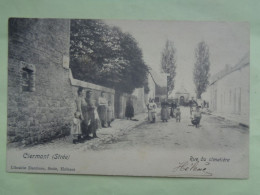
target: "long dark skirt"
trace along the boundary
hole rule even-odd
[[[131,105],[127,105],[126,108],[125,113],[125,117],[130,118],[134,117],[134,107]]]
[[[103,106],[99,106],[97,112],[98,110],[98,114],[100,119],[102,123],[103,126],[107,121],[107,107],[102,105]]]
[[[92,107],[89,107],[87,106],[83,108],[83,114],[84,120],[83,120],[81,125],[82,133],[83,135],[88,136],[91,134],[95,134],[98,128],[98,125],[96,121],[94,110],[96,108]]]
[[[91,133],[86,120],[85,120],[83,121],[82,121],[81,125],[82,135],[85,136],[89,136],[90,132]]]
[[[168,107],[162,107],[161,110],[161,120],[168,120],[169,118],[169,114]]]

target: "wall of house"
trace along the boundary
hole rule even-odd
[[[213,84],[211,85],[209,90],[210,92],[210,110],[221,113],[228,114],[245,118],[249,119],[249,93],[250,87],[249,83],[250,81],[249,74],[250,70],[249,65],[241,68],[229,74],[218,80]]]
[[[136,114],[143,111],[144,103],[144,88],[136,90],[136,95],[120,94],[117,98],[115,95],[115,90],[94,84],[81,81],[73,78],[69,65],[70,27],[70,20],[58,19],[10,19],[9,23],[9,45],[8,70],[8,143],[17,143],[27,145],[40,143],[63,136],[69,135],[71,122],[76,108],[77,91],[80,86],[84,89],[84,93],[91,89],[93,93],[93,99],[97,102],[103,90],[107,99],[112,102],[112,107],[117,107],[117,118],[124,118],[126,103],[127,99],[131,96]]]
[[[8,68],[8,142],[19,142],[25,144],[31,144],[49,140],[55,137],[68,134],[70,129],[70,125],[73,115],[73,110],[75,110],[75,90],[71,87],[68,76],[69,72],[68,68],[69,44],[70,36],[69,32],[70,24],[70,20],[52,19],[9,19],[9,45]]]

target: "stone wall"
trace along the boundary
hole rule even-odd
[[[75,100],[76,88],[72,89],[69,79],[69,70],[65,68],[68,62],[63,60],[68,58],[69,54],[70,24],[70,20],[54,19],[9,19],[9,45],[8,68],[8,142],[19,142],[25,144],[31,144],[49,140],[56,137],[68,134],[70,129],[70,124],[73,117],[73,113],[75,109]]]
[[[76,97],[77,95],[77,91],[79,87],[82,87],[83,89],[83,93],[85,97],[87,91],[90,90],[92,91],[92,97],[95,102],[95,105],[98,106],[97,101],[98,103],[98,99],[101,95],[101,92],[104,92],[105,94],[106,99],[111,102],[112,107],[114,108],[114,104],[115,98],[114,100],[115,92],[115,91],[116,90],[105,87],[91,83],[90,83],[75,79],[73,77],[71,70],[69,70],[69,76],[71,84],[73,87],[75,92],[74,96]],[[115,116],[112,117],[115,118]]]
[[[133,95],[134,94],[120,93],[116,93],[115,98],[115,117],[118,118],[125,118],[125,116],[126,104],[129,98],[131,97],[133,104],[134,109],[134,113],[135,115],[141,113],[145,112],[146,110],[146,109],[144,101],[144,96],[143,99],[140,99],[139,96]]]

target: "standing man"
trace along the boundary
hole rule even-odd
[[[190,115],[192,115],[193,108],[195,108],[199,105],[198,104],[194,99],[194,98],[193,96],[189,103],[190,109]]]
[[[105,94],[102,90],[101,95],[98,100],[98,109],[99,119],[100,117],[102,127],[104,128],[108,127],[106,126],[107,122],[107,110],[108,102],[105,96]]]

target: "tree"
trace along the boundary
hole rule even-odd
[[[174,79],[176,75],[176,59],[175,55],[176,51],[174,47],[174,43],[168,40],[167,39],[165,46],[165,47],[162,53],[161,64],[162,69],[164,73],[168,73],[169,74],[167,77],[167,90],[168,94],[167,95],[171,93],[173,91],[174,87]]]
[[[71,20],[71,40],[70,55],[71,61],[70,65],[74,77],[78,79],[116,89],[121,92],[131,93],[136,88],[144,86],[147,75],[148,69],[142,58],[142,51],[138,46],[137,42],[132,35],[123,32],[118,28],[109,26],[100,20]]]
[[[209,48],[207,44],[203,41],[199,43],[198,43],[197,47],[195,50],[195,55],[196,61],[194,65],[193,74],[193,78],[196,89],[196,95],[199,100],[201,98],[201,94],[206,91],[207,87],[209,83],[209,78],[210,74],[209,73],[210,67],[209,52]]]

